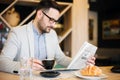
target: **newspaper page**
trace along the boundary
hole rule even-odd
[[[97,48],[97,47],[87,42],[84,42],[84,43],[76,55],[73,59],[72,61],[67,68],[68,69],[81,69],[85,67],[86,66],[86,62],[88,58],[95,55]]]

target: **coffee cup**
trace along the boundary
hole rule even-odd
[[[55,61],[54,59],[46,59],[42,60],[43,65],[45,69],[52,69],[54,65]]]

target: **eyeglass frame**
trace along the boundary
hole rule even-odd
[[[49,20],[50,21],[54,22],[55,23],[59,22],[57,21],[59,20],[54,20],[56,19],[52,18],[45,13],[43,10],[42,12]]]

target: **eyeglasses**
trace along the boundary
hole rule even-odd
[[[50,21],[55,23],[58,22],[58,21],[50,17],[44,12],[42,11],[43,14],[48,18],[49,18]]]

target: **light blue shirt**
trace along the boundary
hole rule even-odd
[[[47,54],[46,47],[45,43],[46,45],[45,38],[45,34],[41,34],[36,30],[34,26],[33,26],[34,40],[34,51],[35,49],[34,53],[35,51],[34,55],[36,59],[42,60],[47,58]]]

